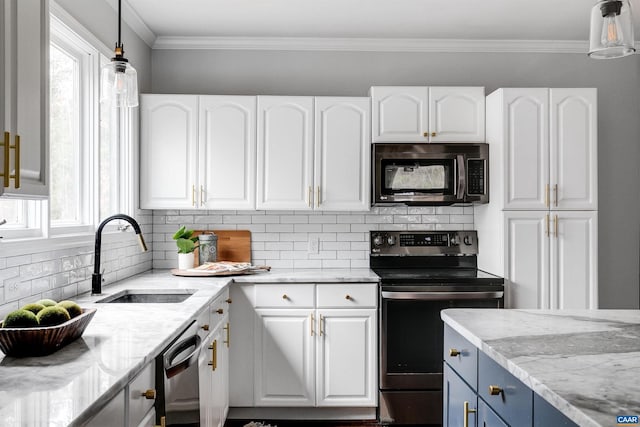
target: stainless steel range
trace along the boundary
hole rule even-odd
[[[382,424],[405,424],[442,425],[442,414],[443,324],[440,317],[440,311],[447,308],[503,308],[504,279],[477,269],[477,233],[473,231],[371,231],[370,236],[370,267],[381,277],[379,344],[380,375],[379,394],[380,400],[379,419]]]

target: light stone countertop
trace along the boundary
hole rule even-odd
[[[616,425],[616,415],[640,415],[640,310],[547,310],[449,309],[441,312],[443,321],[450,326],[578,425],[586,427]]]
[[[368,269],[333,269],[329,270],[280,270],[244,276],[222,277],[179,277],[171,275],[168,270],[155,270],[135,276],[105,287],[101,296],[80,295],[74,299],[84,308],[98,308],[97,312],[81,338],[49,356],[25,358],[6,357],[0,351],[0,427],[16,427],[26,425],[67,426],[84,425],[114,397],[151,361],[189,325],[190,321],[233,281],[248,283],[326,283],[377,282],[380,278]],[[102,304],[95,301],[125,289],[192,289],[197,291],[182,303],[132,304]]]

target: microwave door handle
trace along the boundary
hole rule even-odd
[[[465,198],[466,190],[466,170],[465,165],[464,156],[459,154],[457,156],[457,160],[458,182],[457,191],[456,195],[459,200],[463,200]]]

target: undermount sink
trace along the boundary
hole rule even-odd
[[[184,289],[177,289],[169,290],[165,289],[159,290],[135,289],[131,289],[121,291],[95,302],[100,303],[179,303],[184,301],[196,292],[196,290]]]

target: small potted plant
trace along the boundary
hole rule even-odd
[[[183,270],[189,269],[194,267],[194,251],[196,247],[197,236],[193,236],[194,230],[187,229],[183,225],[173,236],[173,238],[176,242],[178,249],[178,269]]]

